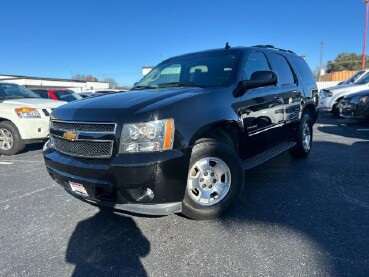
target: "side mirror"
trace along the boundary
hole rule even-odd
[[[253,73],[252,74],[250,80],[246,80],[240,81],[236,88],[234,92],[235,97],[243,95],[246,91],[246,90],[261,87],[276,85],[278,82],[278,78],[276,74],[272,71],[257,71]]]

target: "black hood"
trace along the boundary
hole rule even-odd
[[[89,98],[69,103],[58,108],[53,111],[52,116],[57,119],[69,121],[80,121],[111,122],[136,122],[150,120],[151,114],[160,108],[166,107],[175,102],[185,98],[197,95],[205,89],[192,87],[190,88],[173,88],[161,89],[137,90]]]
[[[369,90],[364,90],[366,91],[362,91],[355,93],[350,94],[344,97],[344,99],[349,100],[350,100],[355,97],[369,96]]]

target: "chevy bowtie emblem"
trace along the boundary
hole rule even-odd
[[[63,138],[69,141],[73,141],[77,139],[78,138],[78,134],[74,133],[71,131],[67,131],[67,132],[63,134]]]

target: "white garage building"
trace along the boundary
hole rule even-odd
[[[16,75],[0,75],[0,82],[4,82],[13,83],[24,86],[31,89],[34,88],[43,88],[47,89],[56,88],[63,88],[70,89],[76,92],[85,91],[83,90],[109,89],[109,83],[105,82],[98,82],[82,81],[66,79],[49,78],[39,77],[22,76]]]

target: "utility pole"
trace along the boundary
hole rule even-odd
[[[319,81],[321,81],[322,73],[322,66],[323,54],[323,50],[324,40],[321,40],[321,44],[320,55],[320,60],[319,75]],[[369,1],[369,0],[365,0],[368,1]]]
[[[369,0],[364,0],[364,3],[366,7],[365,25],[364,32],[364,42],[363,46],[362,63],[362,70],[366,69],[365,68],[366,56],[366,48],[367,32],[368,22],[369,4]]]

